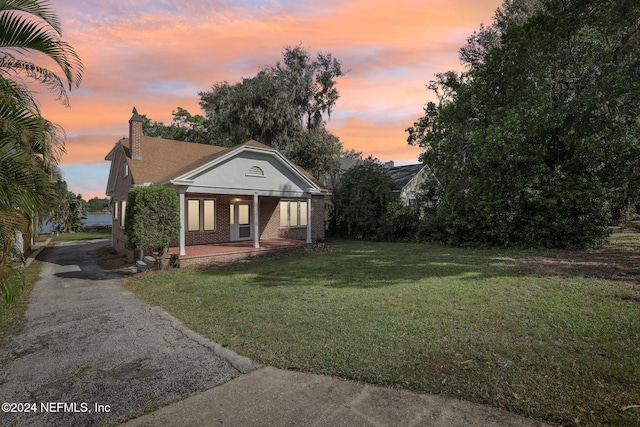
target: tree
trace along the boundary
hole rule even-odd
[[[210,139],[206,127],[206,123],[204,117],[200,115],[192,115],[185,109],[178,107],[177,110],[172,112],[173,118],[171,124],[167,126],[162,122],[152,121],[142,114],[143,122],[143,133],[147,136],[182,141],[198,143],[210,143]]]
[[[301,46],[284,48],[283,60],[272,67],[263,69],[254,78],[247,78],[234,85],[224,82],[214,84],[211,91],[200,93],[202,107],[206,114],[206,127],[212,140],[223,146],[232,146],[253,139],[277,149],[286,157],[303,167],[317,177],[328,175],[338,167],[337,159],[342,150],[342,143],[324,127],[324,115],[329,118],[339,97],[334,79],[343,75],[340,62],[330,54],[318,53],[315,60]]]
[[[439,96],[439,104],[427,103],[424,116],[409,129],[409,143],[424,147],[423,161],[430,166],[442,185],[442,197],[433,215],[427,220],[432,236],[450,243],[504,246],[570,247],[597,244],[607,235],[608,218],[606,198],[607,190],[623,185],[637,190],[638,134],[636,122],[640,97],[638,58],[633,54],[640,46],[640,6],[623,0],[594,3],[583,0],[528,2],[534,6],[524,14],[518,8],[503,8],[502,21],[493,24],[500,41],[477,51],[479,55],[470,55],[469,70],[460,74],[450,72],[439,75],[430,86]],[[506,1],[505,5],[523,4],[527,2]],[[510,10],[517,18],[511,19],[505,12]]]
[[[36,101],[25,82],[34,81],[48,87],[64,105],[68,105],[67,89],[61,78],[55,73],[29,60],[28,56],[36,52],[53,60],[64,74],[69,90],[80,83],[83,70],[81,61],[72,47],[61,39],[61,29],[59,20],[46,1],[26,0],[0,0],[0,253],[0,281],[6,277],[7,267],[11,265],[10,254],[14,233],[34,219],[37,212],[47,211],[54,205],[56,196],[53,186],[57,172],[58,159],[64,150],[62,130],[41,116]]]
[[[83,203],[82,196],[69,191],[65,181],[58,179],[55,186],[57,194],[57,204],[51,212],[50,217],[52,225],[52,230],[59,233],[69,233],[82,231]]]
[[[334,190],[333,197],[333,228],[338,234],[361,239],[388,239],[390,234],[388,229],[387,218],[389,204],[398,198],[394,191],[394,182],[387,173],[387,169],[375,159],[369,157],[345,171]]]
[[[130,190],[126,209],[125,228],[128,240],[127,245],[129,249],[150,252],[156,257],[156,263],[162,267],[166,267],[166,255],[170,242],[178,238],[180,229],[179,199],[175,190],[166,187],[156,186],[136,187]]]
[[[83,201],[83,210],[90,213],[101,213],[109,209],[110,205],[110,200],[107,198],[101,198],[95,197],[87,201]]]

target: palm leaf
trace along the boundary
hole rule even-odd
[[[73,47],[59,38],[59,32],[50,26],[44,26],[40,20],[33,19],[32,15],[26,15],[15,9],[3,10],[0,6],[0,48],[13,49],[19,52],[30,50],[38,51],[48,56],[58,64],[67,78],[69,89],[80,84],[82,77],[83,65]]]
[[[15,11],[24,12],[38,17],[44,21],[60,35],[62,35],[60,22],[54,11],[49,6],[49,2],[45,1],[29,0],[0,0],[0,12],[9,11]]]
[[[33,80],[41,83],[50,88],[51,93],[66,106],[69,106],[68,98],[64,84],[60,78],[53,72],[45,68],[38,66],[31,62],[19,59],[8,53],[0,53],[0,75],[8,78],[12,75],[23,73],[29,78]]]
[[[30,90],[24,85],[12,80],[0,76],[0,97],[4,103],[7,100],[12,100],[12,102],[17,102],[22,104],[22,108],[29,110],[36,114],[40,114],[39,108]],[[4,74],[4,69],[0,73],[0,74]]]

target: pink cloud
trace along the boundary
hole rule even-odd
[[[261,7],[238,6],[236,2],[214,1],[187,2],[142,0],[129,4],[114,0],[58,0],[54,5],[62,20],[65,40],[74,46],[84,62],[85,74],[81,87],[71,92],[72,109],[66,109],[43,93],[41,98],[44,117],[63,126],[68,134],[67,152],[62,164],[76,165],[101,161],[117,140],[126,134],[132,106],[156,121],[170,122],[172,110],[179,106],[200,114],[198,91],[207,91],[214,82],[228,81],[234,83],[245,77],[253,77],[261,68],[279,61],[284,46],[301,44],[311,52],[331,52],[350,73],[337,81],[341,97],[328,127],[343,141],[346,148],[353,148],[384,160],[417,159],[421,150],[407,145],[405,129],[421,115],[423,103],[434,98],[425,87],[437,72],[461,68],[456,52],[481,22],[488,23],[502,0],[330,0],[299,3],[282,0],[263,3]]]

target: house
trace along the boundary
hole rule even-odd
[[[431,175],[427,166],[420,164],[415,164],[400,166],[394,166],[393,162],[384,163],[388,170],[388,175],[392,178],[396,185],[401,199],[405,205],[414,204],[419,193],[422,185],[427,179]]]
[[[112,216],[112,243],[115,250],[127,253],[131,259],[134,254],[126,249],[127,236],[124,229],[126,206],[129,190],[136,186],[162,185],[175,189],[179,197],[180,207],[180,235],[172,251],[179,259],[186,259],[195,246],[200,246],[199,254],[206,255],[207,250],[216,252],[215,246],[231,242],[244,242],[244,246],[257,250],[265,243],[290,240],[305,244],[324,237],[324,202],[328,190],[310,174],[281,155],[277,150],[252,140],[230,148],[143,136],[142,118],[134,108],[129,124],[129,137],[119,140],[104,159],[111,162],[106,194],[111,198]]]

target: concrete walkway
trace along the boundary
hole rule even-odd
[[[194,333],[161,309],[149,307],[121,286],[117,273],[102,270],[95,264],[96,250],[110,241],[64,243],[54,248],[43,263],[41,278],[32,293],[26,317],[10,337],[9,343],[0,348],[0,398],[5,402],[15,404],[15,412],[0,412],[0,425],[33,426],[96,426],[130,419],[124,426],[465,426],[539,426],[543,424],[498,409],[459,400],[376,387],[334,378],[257,366],[249,360]],[[26,413],[24,403],[31,405]]]
[[[122,427],[181,426],[187,427],[206,426],[243,426],[247,427],[268,426],[377,426],[500,427],[516,426],[521,427],[541,426],[545,424],[493,408],[459,400],[376,387],[330,377],[281,370],[271,367],[264,367],[142,417],[128,422]]]

